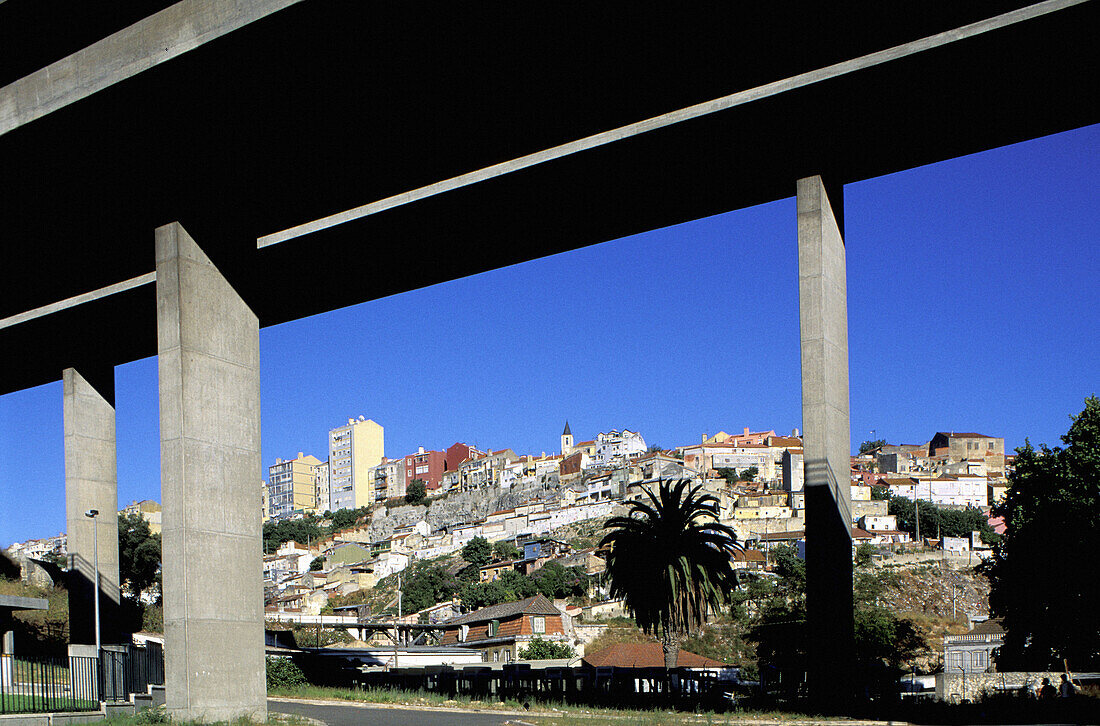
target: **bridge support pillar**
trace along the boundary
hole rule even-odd
[[[69,597],[70,643],[74,645],[73,655],[93,655],[95,642],[95,561],[98,554],[100,637],[101,644],[119,643],[119,610],[120,598],[117,501],[116,439],[113,376],[113,368],[96,372],[97,376],[89,376],[95,385],[73,367],[63,370],[63,417],[67,540],[69,572],[67,582]],[[90,510],[98,511],[94,521],[85,514]]]
[[[806,514],[807,622],[808,683],[811,697],[823,706],[838,705],[852,697],[854,669],[850,475],[850,432],[845,250],[843,235],[842,187],[827,187],[819,175],[797,181],[797,205],[802,396]]]
[[[258,319],[182,226],[174,223],[156,229],[157,316],[163,518],[162,537],[167,710],[174,720],[227,721],[246,715],[262,722],[267,718],[263,618],[261,515],[259,510],[260,434],[260,383]]]

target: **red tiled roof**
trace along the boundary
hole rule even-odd
[[[977,623],[967,634],[982,634],[1003,635],[1005,632],[1000,618],[994,618]]]
[[[619,667],[664,667],[664,655],[662,643],[620,643],[584,656],[583,662],[590,667],[614,666]],[[678,653],[677,667],[702,668],[714,668],[729,667],[727,664],[681,649]]]
[[[451,620],[446,622],[447,627],[464,624],[484,622],[494,619],[509,617],[526,614],[541,615],[560,615],[560,611],[544,596],[540,594],[517,602],[504,603],[486,607]]]

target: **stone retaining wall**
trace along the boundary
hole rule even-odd
[[[1061,672],[1011,672],[963,673],[936,674],[936,698],[951,702],[958,702],[963,699],[974,701],[980,699],[983,694],[990,695],[1007,691],[1014,692],[1023,687],[1029,688],[1033,696],[1037,694],[1043,678],[1048,678],[1056,688],[1060,681]]]

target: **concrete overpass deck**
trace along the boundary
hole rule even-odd
[[[149,282],[154,267],[152,229],[177,219],[201,244],[265,326],[619,237],[793,195],[793,180],[822,172],[835,186],[1100,121],[1087,89],[1099,70],[1092,46],[1097,3],[1054,0],[1034,6],[1016,2],[891,6],[873,3],[809,9],[769,3],[684,6],[549,4],[518,9],[506,2],[461,6],[416,3],[303,2],[289,6],[0,136],[0,156],[7,178],[0,213],[5,242],[0,258],[0,347],[20,351],[0,379],[0,393],[56,380],[65,366],[80,365],[91,381],[99,370],[157,353],[152,283],[27,321],[27,312],[129,280]],[[344,222],[259,248],[257,239],[357,208]],[[446,191],[431,196],[417,191],[442,183]],[[0,11],[21,7],[22,0],[6,0]],[[677,113],[719,99],[699,113]]]

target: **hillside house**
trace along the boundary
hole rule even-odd
[[[971,630],[963,635],[944,635],[944,660],[946,673],[979,673],[995,670],[993,662],[994,653],[1003,643],[1005,631],[998,619],[986,619],[980,621],[972,620]]]
[[[446,622],[440,645],[460,645],[481,651],[484,662],[509,662],[517,659],[519,651],[525,648],[534,637],[569,644],[562,613],[542,594],[521,601],[498,604],[475,611]]]

